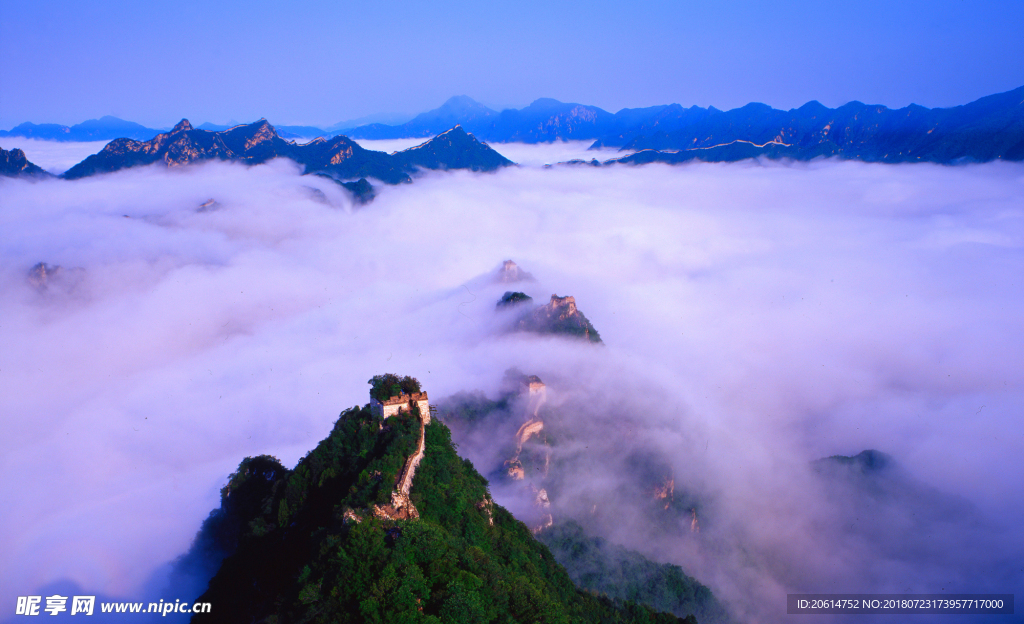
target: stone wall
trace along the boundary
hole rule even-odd
[[[419,409],[421,417],[425,425],[430,423],[430,415],[428,397],[426,392],[410,394],[404,394],[390,398],[383,402],[371,399],[371,409],[372,413],[385,419],[392,416],[396,415],[402,411],[408,411],[411,403],[415,404]]]

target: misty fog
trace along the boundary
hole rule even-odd
[[[290,467],[326,435],[341,409],[368,402],[368,378],[383,371],[416,376],[433,401],[467,390],[496,396],[505,370],[516,367],[549,383],[549,398],[585,440],[603,441],[576,485],[580,496],[614,490],[635,449],[655,449],[670,465],[678,485],[704,497],[711,518],[699,535],[652,530],[625,505],[596,524],[612,540],[682,567],[707,585],[745,621],[779,621],[787,592],[809,591],[811,582],[836,583],[821,592],[1024,590],[1022,531],[1024,352],[1024,166],[1001,163],[955,167],[841,162],[539,167],[581,152],[584,145],[507,146],[507,156],[525,165],[489,174],[429,173],[404,186],[381,187],[374,203],[354,208],[345,190],[284,160],[252,168],[219,162],[171,170],[151,166],[76,181],[0,179],[0,385],[2,496],[8,511],[0,516],[0,604],[62,580],[91,593],[159,600],[152,591],[167,563],[185,551],[233,469],[245,455],[273,454]],[[894,457],[902,480],[950,505],[933,520],[912,519],[913,500],[881,508],[890,537],[847,527],[859,512],[857,492],[826,488],[809,467],[813,459],[876,449]],[[505,290],[523,290],[541,304],[552,294],[573,295],[606,344],[504,332],[494,304]],[[538,280],[509,287],[487,277],[510,258]],[[475,460],[497,459],[486,438],[459,450]],[[517,511],[515,494],[495,486],[495,500]],[[943,550],[938,544],[965,536],[972,546]],[[25,147],[29,160],[58,168],[58,156],[46,161]],[[573,508],[571,487],[553,507]],[[44,278],[30,271],[40,261],[50,266]],[[918,536],[898,549],[901,530]]]
[[[22,149],[27,155],[29,160],[46,171],[58,175],[62,173],[87,157],[102,150],[109,141],[63,142],[44,140],[22,137],[3,137],[0,141],[0,146],[7,150]]]

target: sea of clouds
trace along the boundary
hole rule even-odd
[[[633,167],[541,166],[583,149],[558,144],[506,148],[523,165],[490,174],[430,173],[405,186],[383,187],[373,204],[356,208],[343,188],[279,160],[256,168],[218,162],[178,169],[146,167],[76,181],[0,179],[0,405],[5,433],[0,437],[0,553],[0,605],[54,587],[146,601],[187,597],[158,594],[168,563],[186,550],[230,473],[244,456],[270,453],[291,466],[327,434],[341,409],[368,401],[368,378],[383,371],[414,375],[433,398],[476,389],[495,395],[504,371],[513,366],[609,404],[632,405],[643,439],[671,458],[678,479],[713,497],[717,529],[654,544],[626,511],[614,539],[660,560],[673,561],[707,584],[745,621],[779,621],[787,592],[805,591],[813,578],[833,579],[836,591],[928,590],[1021,592],[1024,379],[1024,250],[1024,166],[1001,163],[955,167],[844,162],[703,164]],[[872,448],[893,455],[906,478],[963,505],[912,552],[893,552],[842,526],[859,512],[824,493],[807,468],[814,459]],[[505,288],[485,278],[510,258],[539,279],[521,287],[542,303],[551,294],[572,295],[604,339],[604,347],[498,331],[493,306]],[[28,278],[38,262],[62,267],[44,280]],[[940,544],[959,536],[970,538],[949,556]],[[903,507],[889,506],[898,540]]]
[[[100,151],[109,142],[105,141],[73,142],[63,142],[43,140],[23,137],[3,137],[0,141],[0,147],[7,150],[20,149],[24,151],[30,161],[48,172],[58,175],[62,173],[87,157]]]

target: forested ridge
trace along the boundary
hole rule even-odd
[[[468,461],[457,456],[448,427],[434,419],[424,430],[426,453],[416,473],[410,497],[421,517],[416,520],[393,520],[375,513],[375,506],[386,506],[404,462],[418,444],[421,423],[415,410],[382,420],[366,406],[344,410],[329,435],[291,470],[268,455],[245,458],[222,491],[221,506],[209,517],[197,542],[215,540],[222,551],[230,553],[199,600],[216,605],[213,613],[195,615],[193,622],[382,622],[553,622],[696,622],[692,617],[683,620],[639,604],[579,590],[545,545],[536,540],[526,526],[490,499],[487,482]]]

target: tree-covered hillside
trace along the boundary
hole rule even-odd
[[[435,420],[422,429],[416,410],[381,420],[366,406],[344,410],[329,436],[290,471],[269,455],[244,459],[223,490],[221,506],[205,524],[197,543],[218,542],[218,547],[229,554],[200,600],[214,605],[213,613],[196,615],[194,622],[331,622],[447,622],[463,624],[478,622],[682,622],[673,615],[654,612],[645,606],[579,591],[545,546],[536,541],[526,526],[491,500],[486,480],[455,452],[447,426]],[[420,519],[396,519],[388,513],[396,482],[417,448],[422,430],[426,453],[415,473],[410,498]]]
[[[731,622],[730,616],[708,588],[689,576],[678,566],[653,562],[639,554],[596,537],[587,536],[580,525],[571,520],[546,529],[538,535],[539,540],[548,546],[557,561],[565,567],[573,581],[581,588],[605,594],[615,599],[636,601],[681,616],[695,615],[703,624]]]

